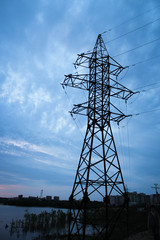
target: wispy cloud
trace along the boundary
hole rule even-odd
[[[9,139],[0,138],[0,142],[1,146],[3,143],[3,150],[0,151],[2,153],[18,156],[25,156],[24,151],[28,154],[32,155],[32,159],[33,163],[34,161],[42,163],[46,165],[55,166],[61,168],[73,169],[73,163],[75,160],[74,155],[64,147],[60,146],[59,147],[54,145],[49,147],[44,145],[38,145],[27,142],[26,141]],[[43,156],[36,157],[35,153],[44,154]],[[32,165],[35,167],[35,164]],[[13,147],[15,148],[17,149],[13,149]],[[45,159],[44,155],[46,155]]]
[[[42,103],[51,103],[52,99],[50,94],[48,90],[44,89],[45,88],[34,86],[36,85],[32,83],[32,78],[31,74],[27,74],[26,72],[23,72],[23,69],[18,70],[18,68],[15,72],[11,67],[10,65],[5,73],[6,78],[4,82],[1,87],[0,95],[1,101],[7,102],[9,104],[14,104],[14,103],[18,104],[21,109],[25,111],[30,107],[31,109],[36,110],[40,107]],[[31,84],[29,87],[29,82],[31,82]]]
[[[13,71],[9,65],[7,73],[4,74],[6,74],[6,78],[4,83],[2,84],[1,88],[0,97],[3,99],[7,100],[8,103],[13,103],[18,102],[19,104],[23,104],[25,100],[24,91],[25,91],[25,87],[24,87],[27,81],[26,77],[18,72]]]

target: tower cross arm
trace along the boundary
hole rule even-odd
[[[110,104],[112,108],[112,110],[110,112],[110,120],[118,123],[117,124],[119,124],[119,122],[123,120],[123,119],[127,117],[131,117],[132,115],[131,114],[127,115],[125,114],[121,111],[116,106],[111,103]]]
[[[89,90],[88,84],[89,86],[89,79],[88,81],[89,75],[90,74],[68,74],[70,75],[65,75],[65,79],[64,80],[62,84],[61,82],[62,87],[69,86],[69,87],[78,88],[84,90]]]
[[[111,87],[110,85],[111,93],[110,95],[111,97],[120,98],[124,100],[127,100],[135,94],[139,92],[134,92],[121,84],[113,79],[111,79],[112,83]]]
[[[110,66],[110,72],[109,70],[110,75],[112,75],[118,77],[118,76],[126,67],[121,66],[116,60],[115,62],[115,58],[114,60],[109,54]]]
[[[75,68],[76,68],[80,66],[85,68],[89,68],[88,64],[90,61],[91,57],[93,53],[94,52],[86,52],[88,53],[84,53],[78,54],[78,55],[77,59],[74,64]]]
[[[129,115],[114,113],[115,112],[111,112],[111,116],[110,121],[118,122],[116,123],[118,124],[124,119],[127,117],[131,117],[133,115],[129,114]]]
[[[71,116],[73,116],[73,114],[79,114],[85,116],[87,115],[88,103],[88,101],[80,104],[74,104],[74,106],[72,110],[70,112]],[[84,111],[86,112],[83,112]]]

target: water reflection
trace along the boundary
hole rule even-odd
[[[50,213],[55,210],[57,213],[59,209],[48,207],[21,207],[4,205],[0,205],[0,240],[16,240],[21,239],[25,240],[42,239],[46,239],[42,237],[41,230],[39,231],[35,230],[31,232],[29,231],[22,231],[23,226],[24,217],[24,215],[28,213],[30,214],[34,214],[38,215],[42,213],[42,212],[46,212]],[[59,228],[56,232],[56,229],[52,231],[58,234],[58,232],[62,233],[64,235],[66,232],[66,228],[68,231],[68,229],[67,225],[65,229]],[[22,227],[18,229],[14,229],[17,224],[22,225]],[[61,209],[67,216],[67,209]],[[19,220],[22,220],[21,224],[20,224]],[[10,231],[11,229],[11,223],[12,225],[12,231]],[[49,238],[45,238],[47,239],[49,239]],[[5,226],[7,225],[8,227]],[[56,238],[51,238],[54,239]]]
[[[66,213],[61,210],[55,211],[57,210],[52,210],[50,213],[46,211],[44,211],[39,214],[32,213],[30,214],[27,210],[26,212],[23,219],[16,219],[15,221],[13,218],[9,226],[10,236],[16,234],[17,238],[28,233],[37,233],[37,235],[34,239],[36,240],[41,239],[66,239],[67,234],[68,222],[69,217],[68,216],[68,212]]]

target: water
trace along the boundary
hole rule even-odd
[[[30,232],[24,233],[17,228],[18,232],[13,232],[15,233],[11,235],[10,232],[10,222],[11,224],[12,220],[17,221],[15,220],[20,220],[24,219],[24,214],[27,213],[31,214],[33,213],[38,215],[39,214],[42,212],[46,211],[46,212],[50,213],[54,210],[59,211],[57,210],[61,210],[66,213],[67,213],[68,209],[59,209],[48,207],[22,207],[16,206],[0,205],[0,240],[31,240],[35,237],[37,237],[43,233],[39,232]],[[49,233],[57,233],[57,231],[62,234],[67,234],[68,230],[68,226],[67,226],[64,228],[59,229],[55,228],[51,230],[53,231]],[[94,229],[89,225],[87,225],[86,232],[88,234],[94,233]],[[5,228],[6,224],[8,225],[8,228]]]
[[[34,237],[38,236],[39,234],[35,232],[31,233],[23,234],[23,236],[21,232],[19,237],[15,232],[11,237],[10,233],[9,228],[5,228],[6,224],[9,226],[13,218],[14,220],[23,219],[24,215],[26,212],[26,211],[31,214],[32,213],[38,214],[44,211],[49,212],[50,212],[54,209],[55,210],[59,210],[57,209],[56,209],[48,207],[22,207],[14,206],[0,205],[0,240],[22,240],[20,239],[26,240],[30,240]],[[64,212],[67,212],[67,209],[63,209]]]

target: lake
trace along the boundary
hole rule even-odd
[[[20,239],[28,240],[32,240],[32,238],[37,236],[39,235],[37,232],[27,233],[26,234],[20,233],[20,235],[19,235],[15,233],[12,235],[10,235],[10,227],[6,228],[5,229],[6,223],[9,227],[12,220],[12,219],[16,220],[21,219],[23,219],[24,215],[26,212],[26,211],[30,214],[32,213],[39,214],[42,212],[47,211],[45,212],[50,212],[53,210],[57,210],[55,211],[59,210],[54,208],[48,207],[20,207],[16,206],[0,205],[0,240],[22,240]],[[67,212],[67,209],[61,209],[62,211]]]

